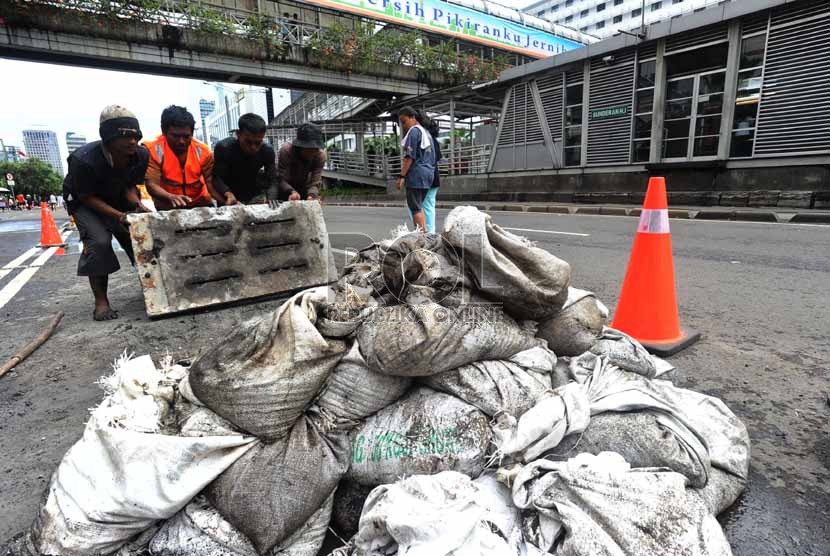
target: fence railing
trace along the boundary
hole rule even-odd
[[[325,170],[358,176],[362,176],[387,180],[393,180],[400,174],[402,162],[400,155],[374,154],[365,154],[350,152],[329,151],[327,155]],[[447,150],[439,164],[439,171],[442,176],[481,174],[486,173],[489,163],[492,145],[461,146],[451,151]]]

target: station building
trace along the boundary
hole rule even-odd
[[[672,204],[830,208],[830,0],[748,0],[728,3],[647,26],[640,35],[621,34],[587,46],[505,71],[491,88],[504,89],[503,108],[487,174],[454,180],[451,192],[507,194],[512,199],[588,202],[639,202],[649,175],[666,176]]]

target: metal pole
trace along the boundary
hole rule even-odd
[[[232,127],[230,114],[230,110],[229,101],[226,93],[223,97],[225,102],[226,113],[227,131],[227,136],[230,136]]]
[[[456,158],[455,147],[455,100],[451,98],[450,103],[450,175],[455,175],[455,162]]]

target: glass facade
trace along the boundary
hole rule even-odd
[[[647,162],[650,156],[651,134],[653,111],[655,82],[656,60],[652,59],[639,62],[637,70],[636,92],[634,101],[632,143],[632,153],[631,158],[632,162]]]
[[[563,144],[564,166],[579,166],[581,162],[582,138],[583,106],[583,83],[581,79],[579,82],[571,83],[566,82],[565,93],[565,102],[564,123]]]
[[[756,128],[756,124],[763,80],[763,67],[767,36],[765,32],[743,38],[741,44],[735,111],[732,126],[730,148],[730,158],[752,157]]]

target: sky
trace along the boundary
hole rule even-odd
[[[66,156],[65,133],[71,131],[84,135],[88,141],[98,140],[98,121],[101,110],[109,104],[118,104],[126,107],[137,115],[145,139],[160,134],[159,122],[162,109],[171,104],[184,105],[199,120],[199,99],[217,100],[217,94],[214,87],[197,80],[67,66],[0,59],[0,75],[4,78],[0,89],[0,138],[5,144],[23,147],[22,130],[32,128],[45,128],[57,132],[63,160]],[[240,85],[226,84],[236,90]]]

